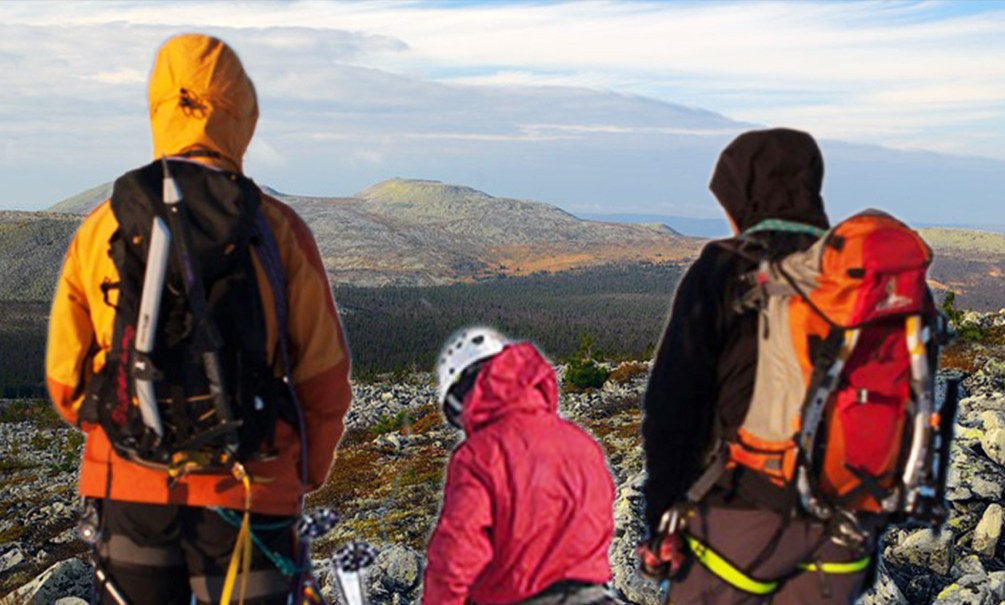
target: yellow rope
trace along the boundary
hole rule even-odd
[[[250,524],[251,494],[251,477],[240,463],[235,463],[232,470],[233,474],[244,485],[245,495],[244,512],[242,522],[228,569],[221,598],[221,604],[229,605],[239,569],[241,574],[241,583],[238,603],[243,605],[246,590],[246,586],[251,566],[251,558],[253,545]]]

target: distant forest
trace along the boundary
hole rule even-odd
[[[649,357],[658,342],[682,268],[675,265],[629,264],[464,284],[435,287],[336,288],[335,293],[348,337],[357,376],[368,377],[375,373],[406,370],[432,370],[439,349],[452,332],[469,325],[489,325],[516,339],[532,340],[556,362],[577,355],[585,339],[591,343],[593,357],[608,359],[640,359]]]
[[[553,360],[562,361],[577,355],[586,340],[594,357],[609,359],[642,359],[650,356],[660,336],[673,293],[683,269],[676,264],[642,264],[618,265],[438,287],[393,287],[371,288],[340,286],[334,289],[353,359],[355,379],[369,380],[381,374],[431,370],[443,341],[455,330],[472,324],[491,325],[513,338],[533,341]],[[45,396],[44,363],[49,302],[0,302],[0,393],[6,398]]]

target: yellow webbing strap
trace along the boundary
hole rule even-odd
[[[687,542],[696,559],[711,572],[724,581],[736,588],[745,592],[757,595],[766,595],[775,592],[779,588],[780,582],[767,582],[756,580],[745,574],[701,542],[691,536],[686,535]]]
[[[821,571],[826,574],[841,575],[847,575],[857,573],[863,571],[868,568],[871,562],[871,557],[868,556],[861,559],[854,561],[842,563],[831,562],[811,563],[803,563],[798,566],[801,570],[814,572]]]
[[[242,482],[245,490],[245,501],[243,518],[226,576],[220,602],[224,605],[230,605],[234,586],[239,568],[241,573],[241,583],[238,603],[243,604],[247,582],[251,566],[251,558],[253,545],[250,524],[251,492],[251,477],[240,463],[235,463],[232,471],[235,477]]]

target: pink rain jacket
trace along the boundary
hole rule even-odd
[[[468,438],[453,453],[449,466],[441,515],[428,546],[423,596],[424,605],[462,605],[470,600],[478,605],[510,604],[522,601],[565,579],[603,584],[612,577],[607,553],[612,539],[614,486],[602,449],[585,431],[558,416],[556,380],[553,370],[531,344],[516,344],[509,346],[485,365],[467,398],[461,420]]]

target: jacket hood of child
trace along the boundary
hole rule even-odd
[[[535,348],[530,343],[521,343],[508,346],[488,362],[482,369],[471,391],[467,396],[462,414],[462,422],[465,432],[469,435],[509,414],[534,412],[557,413],[558,395],[554,370]]]
[[[467,437],[450,458],[440,519],[429,543],[423,597],[425,605],[460,605],[471,602],[481,605],[498,605],[523,601],[560,582],[572,580],[600,585],[611,578],[608,554],[614,530],[613,517],[614,485],[601,447],[589,434],[557,414],[557,385],[554,371],[530,343],[511,344],[485,364],[466,399],[462,419]]]

